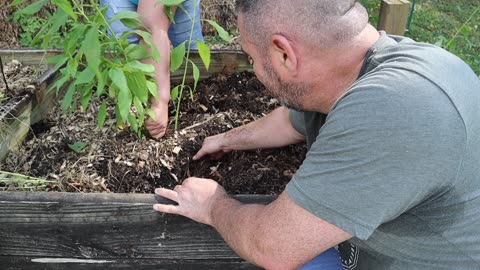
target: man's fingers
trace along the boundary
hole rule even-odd
[[[156,204],[154,204],[153,208],[155,211],[172,214],[176,214],[178,215],[180,214],[179,209],[179,207],[174,205]]]
[[[204,148],[201,149],[193,156],[193,160],[198,160],[202,158],[205,154],[203,150],[202,152],[203,149]]]
[[[160,196],[171,200],[178,203],[178,193],[175,191],[168,189],[161,188],[157,188],[156,190],[155,188],[155,193]]]
[[[166,127],[163,125],[159,124],[156,124],[152,125],[145,125],[149,133],[153,138],[158,139],[164,136],[166,132]]]

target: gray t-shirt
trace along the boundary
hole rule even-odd
[[[346,269],[480,269],[480,81],[471,69],[457,57],[439,48],[427,44],[417,43],[407,38],[387,36],[381,31],[381,38],[369,51],[359,78],[335,104],[328,116],[313,112],[290,112],[290,119],[294,127],[306,136],[309,149],[305,160],[286,189],[290,197],[303,208],[354,236],[349,242],[339,247]]]

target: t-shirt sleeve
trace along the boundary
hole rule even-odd
[[[306,135],[305,124],[304,113],[296,111],[297,110],[290,109],[289,111],[289,115],[290,121],[294,129],[301,134]]]
[[[303,163],[286,188],[287,193],[298,205],[317,216],[360,239],[367,239],[382,224],[387,222],[418,207],[429,198],[450,188],[460,165],[465,143],[465,130],[462,120],[446,95],[427,81],[423,83],[408,76],[418,85],[410,85],[406,83],[388,88],[374,83],[356,87],[341,98],[327,118]],[[391,74],[393,80],[399,74]],[[401,82],[407,78],[400,78]]]

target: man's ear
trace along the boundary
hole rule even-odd
[[[280,72],[287,72],[291,76],[296,76],[298,72],[298,55],[296,54],[291,42],[286,38],[282,35],[278,34],[274,34],[271,38],[270,55],[272,60],[272,64],[275,69]]]

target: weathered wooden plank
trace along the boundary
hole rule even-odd
[[[13,60],[17,60],[26,65],[47,65],[48,63],[47,61],[48,57],[51,57],[59,54],[63,51],[55,49],[50,50],[30,49],[0,49],[0,55],[5,63],[9,62]]]
[[[89,270],[130,269],[157,270],[218,270],[233,269],[248,270],[261,269],[244,261],[212,260],[214,259],[198,260],[169,260],[147,259],[109,259],[99,260],[67,258],[68,259],[48,258],[22,257],[6,257],[0,256],[0,264],[4,270],[62,270],[66,269],[73,270]]]
[[[384,30],[386,33],[396,35],[404,35],[406,29],[406,25],[408,17],[410,10],[410,2],[407,0],[382,0],[380,10],[380,15],[378,25],[378,30]]]
[[[34,124],[44,119],[47,115],[49,111],[57,105],[56,90],[51,87],[61,76],[60,72],[52,67],[47,70],[35,81],[36,89],[35,94],[32,100],[32,107],[31,124]],[[59,91],[59,93],[65,92],[70,84],[66,82]]]
[[[55,91],[49,91],[51,84],[59,77],[59,73],[51,67],[39,77],[35,80],[36,90],[33,94],[28,94],[24,96],[19,96],[14,98],[0,108],[0,163],[4,160],[8,153],[20,145],[28,133],[31,125],[36,123],[44,118],[50,109],[53,108],[55,101]]]
[[[32,110],[31,95],[25,96],[12,100],[4,106],[0,108],[0,162],[2,162],[11,150],[15,149],[21,144],[28,133],[31,123],[31,108]]]
[[[229,73],[245,71],[251,71],[252,69],[247,57],[243,52],[236,50],[211,50],[211,61],[209,69],[206,70],[197,51],[192,51],[190,54],[190,60],[194,62],[200,69],[201,73],[201,78],[207,78],[216,73]],[[0,55],[5,63],[15,59],[26,65],[46,65],[48,57],[55,56],[62,52],[61,50],[43,50],[21,49],[0,49]],[[180,81],[184,74],[183,65],[179,70],[171,75],[171,79],[175,82]],[[187,74],[187,79],[192,81],[193,77],[191,67]]]
[[[0,192],[0,262],[17,260],[24,265],[33,268],[35,264],[31,259],[49,258],[53,259],[68,258],[73,259],[112,260],[126,266],[136,265],[134,261],[146,260],[142,262],[147,266],[156,261],[174,264],[184,262],[191,263],[192,267],[197,263],[207,263],[205,267],[210,267],[210,260],[224,266],[232,263],[243,267],[242,260],[230,249],[214,229],[208,226],[194,222],[184,217],[157,213],[151,207],[156,202],[170,203],[169,201],[153,195],[127,194],[101,194],[22,192]],[[236,198],[247,203],[267,203],[273,200],[273,196],[252,195],[236,196]],[[252,266],[245,264],[246,269]],[[71,262],[72,266],[78,264]]]

